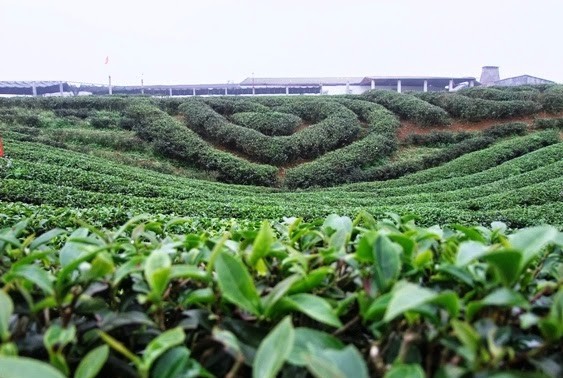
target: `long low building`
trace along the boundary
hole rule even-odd
[[[452,91],[481,84],[473,77],[397,76],[365,76],[363,77],[313,77],[291,78],[260,78],[250,77],[237,84],[205,84],[128,86],[93,84],[62,81],[0,81],[0,95],[20,95],[29,96],[56,95],[60,96],[77,95],[103,95],[110,94],[133,95],[166,96],[202,96],[245,95],[323,95],[360,94],[372,89],[382,89],[400,92],[409,91],[431,92],[440,91]]]

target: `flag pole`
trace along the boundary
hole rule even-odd
[[[104,64],[108,67],[108,94],[111,95],[112,95],[112,89],[111,76],[109,68],[109,56],[110,55],[106,56]]]

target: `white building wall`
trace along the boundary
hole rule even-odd
[[[368,90],[370,90],[370,86],[350,85],[349,86],[343,85],[323,85],[322,90],[323,94],[333,95],[354,94],[361,94]]]

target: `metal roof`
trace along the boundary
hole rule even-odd
[[[492,85],[494,85],[501,84],[505,82],[509,82],[516,79],[526,78],[527,79],[529,78],[541,81],[545,83],[546,84],[556,84],[554,83],[556,82],[545,79],[530,75],[524,74],[525,75],[521,75],[513,77],[503,79],[493,82]]]
[[[313,86],[324,85],[328,86],[333,85],[359,84],[365,77],[313,77],[287,78],[279,77],[277,78],[247,78],[240,83],[241,86],[288,86],[297,85],[302,86],[311,85]]]
[[[5,88],[32,88],[34,85],[36,88],[45,87],[49,87],[63,83],[66,84],[66,81],[0,81],[0,87]]]

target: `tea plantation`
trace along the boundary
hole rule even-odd
[[[0,129],[6,157],[0,159],[0,378],[119,377],[558,377],[563,376],[563,87],[554,85],[510,88],[473,88],[454,93],[399,94],[382,90],[347,96],[160,98],[132,97],[0,98]]]

